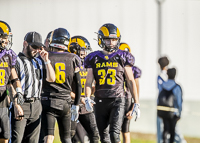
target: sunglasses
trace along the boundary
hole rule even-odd
[[[31,47],[36,50],[42,50],[42,47],[39,47],[35,45],[28,45]]]

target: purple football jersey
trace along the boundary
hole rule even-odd
[[[136,78],[140,78],[141,76],[141,71],[138,67],[134,66],[133,65],[132,69],[134,76],[135,80]]]
[[[142,77],[141,76],[141,71],[138,67],[134,66],[133,65],[132,69],[134,77],[134,79]],[[131,92],[130,91],[127,86],[127,84],[125,81],[126,89],[126,97],[128,98],[132,98]]]
[[[17,56],[11,49],[9,50],[3,50],[0,54],[0,91],[2,92],[6,90],[6,86],[10,77],[11,73],[11,69],[15,66],[17,57]]]
[[[128,52],[120,50],[109,55],[105,55],[102,51],[96,51],[92,53],[90,53],[85,59],[85,63],[84,61],[85,68],[92,68],[95,81],[96,81],[96,85],[95,96],[101,98],[110,98],[123,97],[125,96],[124,89],[124,85],[125,73],[124,68],[126,65],[133,66],[135,61],[135,59],[133,55]]]

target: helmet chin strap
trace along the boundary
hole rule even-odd
[[[4,43],[4,41],[0,40],[0,49],[4,50],[4,49],[8,50],[12,47],[12,43],[9,41],[6,46],[4,46],[3,48],[2,43]]]
[[[104,50],[108,52],[116,52],[118,50],[118,46],[117,45],[113,48],[111,48],[105,45],[105,46]]]
[[[108,48],[106,45],[104,49],[104,50],[108,52],[112,52],[116,50],[113,48]]]
[[[2,47],[2,45],[3,41],[1,39],[0,42],[0,49],[3,50],[6,48]]]
[[[8,50],[12,47],[8,45],[4,47],[3,48],[0,42],[0,49],[3,50],[5,49]]]
[[[0,47],[0,51],[4,50],[5,48],[4,49],[1,45]]]

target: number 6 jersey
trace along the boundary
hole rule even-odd
[[[96,51],[92,53],[90,53],[85,59],[85,63],[84,61],[85,68],[92,68],[93,70],[94,79],[96,80],[96,84],[95,97],[104,98],[110,98],[123,97],[125,96],[124,89],[125,71],[124,67],[127,65],[132,66],[134,65],[135,59],[133,55],[126,51],[119,50],[109,55],[105,55],[102,51]]]
[[[45,80],[44,79],[43,90],[42,96],[46,96],[57,97],[63,98],[67,100],[71,100],[70,92],[72,91],[72,83],[75,71],[75,68],[79,67],[80,69],[80,58],[76,55],[71,53],[65,52],[61,53],[57,52],[49,52],[49,58],[53,67],[55,71],[56,77],[56,81],[54,82],[48,82]],[[45,71],[44,73],[46,73]]]

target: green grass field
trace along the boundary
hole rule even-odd
[[[141,133],[131,132],[131,143],[156,143],[156,135],[154,134],[147,134]],[[185,137],[185,138],[187,142],[188,143],[200,143],[200,138]],[[55,136],[54,143],[61,143],[58,133],[58,127],[56,123]]]

